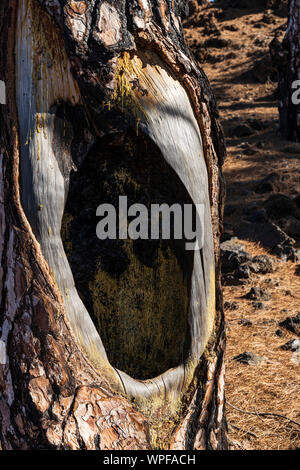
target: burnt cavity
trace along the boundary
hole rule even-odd
[[[141,203],[147,206],[150,214],[150,204],[192,204],[189,194],[178,176],[165,161],[160,151],[150,139],[142,135],[138,137],[135,130],[103,137],[92,148],[78,171],[71,173],[68,197],[66,203],[61,232],[65,250],[72,270],[77,290],[91,317],[101,337],[111,365],[142,381],[154,377],[181,363],[187,358],[190,342],[188,319],[191,277],[193,268],[194,252],[185,250],[185,240],[98,240],[96,233],[96,226],[100,219],[96,215],[96,208],[104,202],[118,207],[119,196],[127,196],[129,206],[135,203]]]

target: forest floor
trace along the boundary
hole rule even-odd
[[[215,92],[225,133],[228,154],[224,169],[227,186],[227,196],[225,208],[225,230],[234,237],[236,228],[249,208],[263,207],[266,200],[275,192],[294,198],[300,193],[300,147],[281,138],[278,131],[277,89],[276,74],[272,67],[269,52],[269,44],[276,34],[283,38],[287,18],[277,12],[265,13],[262,8],[243,9],[231,8],[222,10],[219,3],[207,6],[185,24],[187,40],[196,58],[206,73]],[[224,285],[224,299],[226,307],[227,337],[226,381],[227,415],[231,449],[300,449],[300,426],[281,417],[261,416],[261,412],[281,414],[300,423],[300,353],[280,349],[287,341],[299,337],[278,325],[288,316],[295,316],[300,310],[300,262],[285,262],[273,256],[277,267],[275,273],[253,274],[242,285]],[[251,301],[244,298],[252,286],[266,289],[272,298],[259,309]],[[265,358],[259,365],[242,364],[233,358],[246,351]],[[257,242],[236,239],[252,255],[271,254]],[[263,193],[254,191],[258,181],[275,172],[276,185]],[[254,413],[248,414],[234,409],[231,405],[244,411]]]

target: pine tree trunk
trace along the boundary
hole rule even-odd
[[[271,53],[274,62],[278,69],[279,83],[278,89],[279,97],[280,131],[284,138],[295,141],[300,141],[300,108],[299,104],[293,102],[293,96],[295,92],[295,88],[294,83],[299,80],[300,68],[300,62],[299,58],[300,48],[300,2],[297,0],[289,0],[289,9],[288,24],[286,34],[282,44],[276,39],[271,43]]]
[[[0,79],[6,83],[6,103],[0,109],[0,448],[5,449],[178,449],[223,449],[227,447],[224,407],[224,360],[225,334],[220,280],[219,241],[222,223],[223,181],[221,170],[225,152],[215,101],[206,77],[193,61],[185,44],[180,19],[185,2],[161,0],[125,1],[2,0],[0,7]],[[121,152],[129,142],[134,149],[141,145],[146,159],[157,153],[165,163],[161,168],[182,184],[196,204],[198,191],[204,202],[205,226],[203,254],[193,272],[200,273],[194,288],[199,295],[198,309],[190,317],[192,358],[151,380],[135,380],[109,363],[103,341],[87,309],[75,287],[65,244],[63,249],[61,233],[69,185],[72,194],[74,167],[84,173],[85,163],[97,146],[105,153],[115,139]],[[143,320],[131,319],[136,341],[144,334]],[[112,275],[102,270],[101,279],[112,279]],[[126,353],[120,352],[120,363],[126,364]],[[104,179],[100,185],[111,187],[111,182]],[[112,333],[122,336],[114,323]]]

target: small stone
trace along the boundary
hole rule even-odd
[[[285,262],[290,261],[295,262],[299,260],[300,259],[296,250],[289,243],[287,244],[279,244],[274,247],[271,251],[271,254],[278,256],[281,260]]]
[[[243,245],[234,241],[230,240],[221,244],[221,250],[226,251],[230,251],[236,253],[238,253],[245,250],[245,245]]]
[[[234,301],[232,302],[225,302],[224,305],[224,309],[227,310],[238,310],[238,303]]]
[[[251,272],[249,266],[246,264],[242,264],[244,265],[240,265],[235,272],[235,277],[238,279],[250,279],[251,277]]]
[[[263,301],[269,301],[271,298],[271,294],[270,296],[269,292],[264,289],[257,287],[253,287],[245,297],[248,299],[252,300]]]
[[[265,325],[270,325],[275,323],[277,322],[273,319],[268,318],[264,318],[262,321],[262,324]]]
[[[204,46],[210,48],[208,47],[215,48],[222,48],[227,47],[232,44],[232,41],[229,39],[222,38],[218,37],[213,37],[215,38],[210,38],[205,41]]]
[[[235,25],[231,24],[229,25],[225,25],[224,24],[223,29],[230,31],[237,31],[240,29]]]
[[[242,245],[235,243],[230,240],[221,243],[221,251],[222,269],[223,273],[231,273],[235,270],[242,264],[246,262],[251,260],[251,256],[245,249],[244,245]]]
[[[300,351],[300,340],[298,339],[292,339],[280,347],[283,350],[289,350],[294,352],[299,351]]]
[[[265,304],[261,302],[253,302],[253,304],[252,304],[255,309],[258,310],[268,310],[268,306]]]
[[[293,352],[291,360],[291,362],[297,365],[299,365],[300,363],[300,351],[295,351],[297,352]]]
[[[245,352],[233,358],[233,359],[243,364],[250,365],[258,365],[262,363],[262,362],[266,360],[266,357],[260,356],[257,355],[251,352]]]
[[[276,269],[276,264],[274,260],[270,257],[266,255],[258,255],[253,258],[251,263],[249,265],[250,268],[253,272],[262,274],[273,273]]]
[[[283,327],[295,334],[298,334],[296,335],[300,336],[300,313],[299,313],[294,317],[288,317],[283,321],[279,323],[279,326]]]
[[[275,333],[277,337],[278,336],[279,337],[283,337],[284,336],[284,332],[282,330],[278,329],[277,329]]]

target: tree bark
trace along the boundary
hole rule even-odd
[[[278,70],[278,77],[279,83],[278,87],[279,99],[280,131],[283,137],[289,140],[300,141],[300,123],[299,119],[300,106],[294,103],[292,98],[296,88],[292,85],[299,79],[300,67],[299,55],[300,49],[300,2],[297,0],[290,0],[289,5],[288,24],[286,33],[282,44],[275,38],[272,42],[270,48],[273,61]]]
[[[180,19],[186,2],[162,0],[124,1],[2,0],[0,7],[0,79],[5,82],[7,102],[0,109],[0,391],[0,449],[99,449],[103,450],[150,449],[227,449],[224,409],[224,360],[225,338],[220,274],[219,243],[221,230],[224,187],[221,169],[225,154],[224,141],[213,94],[203,71],[196,66],[185,44]],[[135,380],[110,365],[99,334],[77,292],[60,237],[63,214],[73,167],[81,165],[97,141],[103,143],[106,136],[135,134],[127,129],[136,129],[136,135],[155,143],[161,154],[178,175],[196,203],[197,187],[201,184],[204,206],[207,202],[204,261],[199,258],[204,306],[190,317],[191,328],[200,329],[194,339],[192,360],[148,381]],[[187,159],[186,167],[181,166],[184,155]],[[152,414],[144,402],[151,402]],[[176,413],[171,411],[176,401]]]

